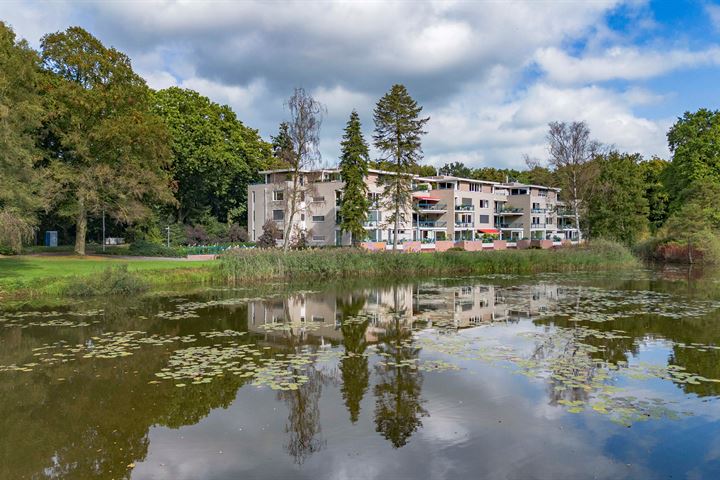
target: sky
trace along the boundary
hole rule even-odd
[[[371,142],[373,105],[396,83],[403,83],[430,118],[423,141],[424,163],[440,166],[457,160],[471,166],[523,168],[523,154],[543,161],[547,159],[546,135],[548,121],[587,121],[594,138],[623,151],[670,158],[665,133],[680,115],[704,107],[718,110],[720,99],[720,1],[651,0],[403,1],[194,1],[182,0],[30,1],[0,0],[0,18],[38,49],[42,35],[79,24],[106,44],[129,54],[134,68],[152,88],[159,89],[174,85],[199,91],[215,102],[231,105],[241,120],[268,140],[288,114],[283,104],[295,87],[302,87],[328,107],[321,131],[322,165],[337,165],[341,133],[353,108],[359,112],[367,140]]]

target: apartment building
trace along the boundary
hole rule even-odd
[[[558,197],[560,189],[536,185],[526,185],[515,182],[503,183],[441,175],[429,177],[414,176],[412,202],[403,212],[398,237],[399,241],[419,241],[427,245],[442,240],[476,240],[490,234],[511,242],[523,239],[577,240],[577,232],[572,226],[572,217]],[[350,245],[350,235],[339,230],[339,208],[343,186],[338,170],[334,168],[302,172],[300,180],[303,190],[298,211],[292,221],[294,232],[305,231],[310,245]],[[263,183],[248,186],[248,227],[251,241],[260,237],[265,220],[272,219],[284,231],[288,219],[288,201],[292,178],[288,170],[262,171]],[[366,223],[367,241],[394,243],[394,224],[389,221],[392,212],[385,208],[381,199],[383,177],[392,173],[372,169],[366,177],[371,205]]]

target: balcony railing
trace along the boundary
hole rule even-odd
[[[474,225],[474,223],[470,222],[455,222],[455,228],[472,228]]]
[[[495,213],[498,214],[522,214],[524,211],[524,209],[520,207],[502,207],[504,208],[500,208],[496,209]]]
[[[554,224],[546,223],[531,223],[531,229],[548,229],[548,228],[552,229],[556,228]]]
[[[442,204],[422,203],[418,203],[417,207],[419,211],[420,210],[442,211],[446,211],[447,209],[447,204]]]
[[[531,213],[548,213],[550,210],[551,209],[543,208],[532,208],[531,211]]]
[[[523,228],[523,223],[498,223],[494,226],[496,226],[496,228],[509,229],[518,228]]]
[[[445,221],[417,221],[413,223],[413,227],[416,228],[443,228],[447,226],[447,222]]]
[[[462,204],[460,205],[455,205],[455,210],[458,211],[474,211],[474,206],[471,204]]]

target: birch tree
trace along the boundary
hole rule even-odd
[[[582,240],[582,234],[580,230],[580,206],[586,194],[589,190],[594,176],[590,162],[600,151],[601,143],[590,139],[590,129],[584,121],[579,122],[575,121],[571,123],[561,122],[550,122],[547,137],[550,157],[549,162],[554,167],[556,174],[562,183],[563,189],[570,203],[573,214],[575,227],[578,232],[578,240]]]
[[[286,103],[290,118],[287,124],[287,135],[290,141],[289,149],[283,153],[284,160],[288,163],[291,175],[290,182],[285,195],[285,219],[283,242],[283,248],[285,252],[289,249],[291,233],[294,218],[298,213],[305,196],[307,185],[303,177],[303,173],[316,167],[321,157],[319,149],[319,134],[323,116],[326,111],[325,106],[315,99],[302,88],[296,88],[293,94]]]

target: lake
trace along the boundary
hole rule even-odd
[[[343,282],[170,292],[137,299],[108,298],[59,306],[36,304],[0,309],[0,479],[106,479],[369,478],[540,478],[691,478],[720,478],[720,276],[674,271],[639,270],[619,273],[553,274]]]

